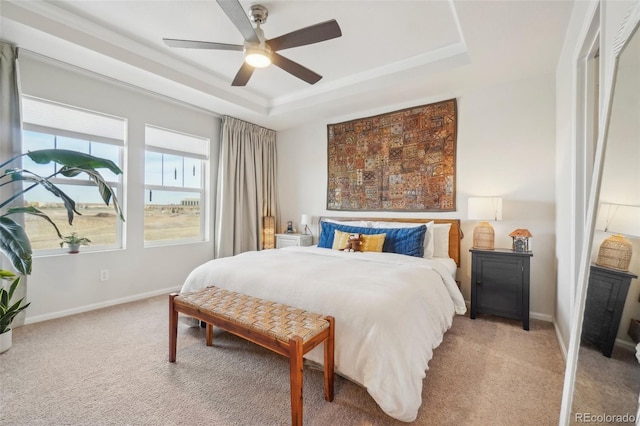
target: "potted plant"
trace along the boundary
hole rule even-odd
[[[60,247],[63,247],[65,243],[68,245],[69,249],[68,253],[73,253],[71,254],[79,253],[80,245],[88,245],[92,241],[85,237],[79,237],[76,232],[72,232],[70,235],[64,236],[62,241],[60,243]]]
[[[60,238],[63,238],[57,226],[45,213],[32,206],[9,207],[12,202],[23,194],[38,186],[42,187],[62,200],[67,212],[68,223],[72,225],[75,214],[80,215],[76,208],[75,201],[50,180],[59,175],[71,178],[84,173],[95,183],[103,201],[108,206],[111,202],[118,216],[124,221],[122,210],[112,189],[103,178],[98,169],[108,169],[117,175],[123,173],[116,164],[109,160],[70,150],[52,149],[31,151],[12,158],[0,164],[0,188],[18,181],[23,183],[22,189],[14,192],[7,191],[10,195],[5,199],[0,201],[0,251],[6,255],[15,270],[21,275],[30,275],[32,267],[32,250],[30,241],[24,227],[9,217],[13,215],[28,214],[42,218],[50,223]],[[10,326],[16,315],[30,304],[23,305],[23,299],[13,303],[11,299],[19,285],[21,277],[17,276],[7,289],[3,286],[0,295],[0,340],[7,340],[6,334],[10,332]],[[47,176],[41,176],[28,170],[10,166],[24,156],[28,157],[38,164],[56,163],[60,166],[54,174]],[[12,277],[2,270],[0,277],[4,281]],[[11,345],[11,335],[8,336],[9,348]]]
[[[22,305],[24,298],[23,298],[11,304],[12,297],[20,282],[20,277],[9,271],[4,270],[0,270],[0,278],[4,283],[0,286],[0,353],[4,352],[10,348],[12,344],[12,332],[10,326],[16,315],[27,308],[30,303]],[[13,280],[6,289],[4,282],[11,280]]]

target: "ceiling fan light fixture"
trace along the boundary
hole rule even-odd
[[[272,63],[269,51],[258,48],[248,48],[245,52],[245,62],[250,65],[256,68],[263,68],[268,66]]]

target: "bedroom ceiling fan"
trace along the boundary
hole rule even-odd
[[[322,76],[295,62],[280,55],[277,51],[311,44],[336,38],[342,35],[340,27],[335,20],[331,20],[303,28],[275,38],[267,40],[264,35],[261,25],[265,23],[269,12],[263,5],[255,4],[250,6],[251,21],[242,8],[239,0],[216,0],[224,12],[240,32],[245,40],[243,45],[212,42],[163,38],[164,42],[170,47],[202,49],[244,51],[245,61],[234,78],[231,86],[245,86],[256,68],[262,68],[273,64],[300,79],[310,84],[314,84],[322,78]],[[256,24],[256,28],[252,27],[251,22]]]

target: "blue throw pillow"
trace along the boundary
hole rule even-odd
[[[354,233],[359,233],[367,235],[386,233],[383,252],[389,252],[418,257],[424,257],[424,240],[427,228],[423,225],[410,228],[373,228],[352,226],[322,221],[318,247],[327,248],[331,249],[333,245],[334,234],[336,229],[343,232]]]

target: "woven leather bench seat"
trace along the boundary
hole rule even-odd
[[[247,328],[261,333],[265,333],[281,341],[288,342],[293,336],[299,336],[306,342],[329,327],[329,323],[324,316],[274,302],[264,300],[254,297],[214,287],[209,287],[199,291],[184,293],[178,296],[179,303],[197,310],[203,314],[217,316],[234,322]]]
[[[178,316],[179,312],[196,318],[206,323],[206,344],[210,347],[213,343],[213,325],[221,328],[259,345],[289,358],[290,366],[291,401],[292,425],[302,425],[302,385],[303,355],[324,341],[324,374],[325,400],[333,401],[334,359],[334,318],[310,312],[293,307],[230,291],[211,286],[197,291],[180,294],[172,293],[169,299],[169,362],[175,362],[176,358]]]

